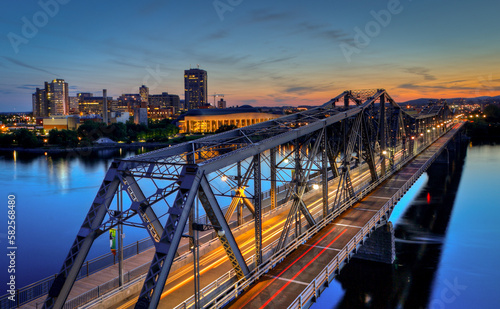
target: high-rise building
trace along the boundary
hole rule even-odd
[[[140,94],[123,94],[117,99],[116,104],[117,104],[114,108],[115,111],[119,111],[128,112],[132,114],[134,109],[140,107],[141,105],[142,98],[141,98]]]
[[[104,101],[105,101],[104,97],[86,96],[81,96],[79,102],[79,109],[80,115],[97,115],[101,116],[104,121]],[[113,97],[106,97],[106,100],[109,106],[113,105]],[[109,112],[109,107],[107,109]]]
[[[180,99],[178,95],[176,95],[168,94],[168,92],[164,92],[161,94],[153,95],[149,95],[149,104],[148,106],[152,108],[165,108],[172,107],[176,110],[179,110],[180,106]]]
[[[69,102],[70,114],[78,114],[79,112],[79,98],[76,96],[70,96],[69,98]]]
[[[222,97],[217,103],[217,108],[221,109],[225,109],[227,104],[226,102]]]
[[[48,117],[48,109],[47,102],[46,93],[45,89],[36,88],[36,92],[32,94],[33,115],[35,117]]]
[[[54,79],[51,83],[45,82],[46,98],[48,102],[48,116],[59,115],[69,115],[69,97],[68,84],[62,79]]]
[[[139,89],[139,93],[141,97],[142,102],[144,103],[148,103],[149,97],[149,88],[144,85],[142,85]]]
[[[184,74],[185,84],[185,108],[189,110],[199,108],[207,103],[207,71],[197,68],[193,69],[185,70],[185,76]]]

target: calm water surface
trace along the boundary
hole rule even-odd
[[[396,264],[392,266],[354,260],[321,296],[314,308],[498,308],[500,297],[498,290],[500,251],[500,209],[497,194],[500,182],[500,146],[476,146],[468,149],[464,164],[455,161],[453,168],[435,167],[422,177],[399,203],[390,219],[395,223],[397,258]],[[16,239],[18,248],[16,264],[17,284],[20,287],[58,272],[109,165],[114,158],[131,156],[141,151],[117,150],[107,150],[85,157],[25,155],[9,153],[0,153],[0,184],[3,193],[5,218],[7,217],[7,194],[16,195]],[[0,225],[0,245],[4,253],[0,257],[0,264],[6,271],[0,271],[1,281],[6,281],[8,260],[6,254],[7,224],[5,219]],[[89,257],[95,257],[109,251],[109,242],[106,237],[100,237],[95,243]],[[145,231],[125,227],[125,244],[130,243],[148,236]]]
[[[500,181],[500,145],[494,146],[476,146],[468,148],[465,163],[453,162],[449,165],[435,164],[419,180],[398,204],[391,217],[395,227],[396,243],[396,263],[392,265],[384,265],[355,259],[343,269],[341,273],[311,308],[499,308],[500,248],[500,204],[498,196]]]
[[[144,148],[135,150],[101,150],[90,155],[80,157],[64,155],[40,155],[13,153],[0,153],[0,185],[2,192],[4,214],[0,215],[3,219],[0,225],[0,246],[3,253],[0,257],[0,265],[7,270],[8,260],[6,255],[7,227],[7,197],[10,193],[16,196],[16,243],[17,247],[16,262],[17,286],[21,287],[59,272],[62,263],[72,243],[95,196],[109,165],[114,158],[127,157],[143,152]],[[109,240],[105,237],[101,237],[96,240],[88,258],[96,257],[109,251]],[[143,230],[131,229],[126,231],[126,244],[148,236]],[[6,271],[0,271],[0,277],[4,283],[8,275]]]

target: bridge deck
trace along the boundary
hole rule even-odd
[[[284,292],[278,298],[283,298],[283,295],[287,295],[287,301],[292,302],[296,297],[317,274],[359,230],[372,216],[386,200],[385,196],[392,196],[406,180],[410,178],[417,169],[430,158],[434,152],[442,146],[441,138],[397,174],[358,204],[354,206],[323,231],[332,232],[322,239],[322,232],[312,238],[307,244],[303,245],[267,275],[261,278],[259,282],[239,299],[232,307],[237,308],[246,295],[251,295],[258,288],[263,286],[262,282],[272,283],[269,288],[274,287],[276,282],[282,284],[278,286],[277,290],[284,286]],[[158,308],[172,308],[176,305],[192,295],[192,265],[190,264],[172,273],[167,282],[162,298],[166,297],[168,301],[161,302]],[[117,277],[117,265],[113,265],[76,282],[67,300],[69,300]],[[228,262],[219,259],[227,260],[224,253],[221,249],[216,249],[217,255],[212,251],[207,254],[211,262],[205,261],[209,266],[206,270],[202,271],[201,282],[202,287],[214,281],[221,275],[221,271],[226,272],[231,268]],[[278,231],[287,216],[286,212],[263,221],[264,239],[264,245],[273,242],[279,235]],[[124,272],[150,262],[154,253],[154,248],[124,261]],[[253,244],[247,243],[249,239],[253,239],[253,228],[236,238],[246,259],[253,254]],[[118,304],[113,308],[131,308],[135,303],[137,295],[131,295],[128,301]],[[46,297],[41,297],[22,307],[29,308],[39,308]],[[316,207],[320,208],[319,197],[311,196],[305,200],[306,204],[317,204]],[[314,263],[314,272],[312,264],[300,271],[312,259]],[[254,299],[247,306],[251,307],[258,306]],[[295,263],[290,267],[284,266],[290,260]],[[183,289],[179,289],[180,285],[187,283],[188,287]],[[336,184],[331,184],[329,191],[336,188]],[[212,268],[214,261],[218,265],[217,269]],[[289,291],[290,287],[295,285],[299,287]],[[330,196],[328,201],[333,202],[334,197]],[[263,206],[267,206],[270,201],[265,201]],[[268,288],[259,299],[267,293]],[[329,243],[336,238],[335,243]],[[297,275],[292,281],[288,280]],[[244,212],[248,214],[246,207]],[[270,303],[273,307],[276,303]],[[294,262],[299,257],[298,261]]]
[[[349,209],[292,253],[273,269],[263,276],[249,289],[232,302],[228,308],[286,308],[291,305],[300,293],[315,279],[331,260],[335,259],[338,254],[384,205],[425,163],[451,139],[459,128],[458,124],[452,130],[439,139],[398,172],[383,183],[366,197]]]
[[[73,286],[67,300],[71,300],[90,292],[99,286],[105,284],[114,279],[118,279],[118,262],[101,270],[91,274],[87,277],[77,280]],[[123,261],[123,274],[127,272],[150,263],[155,253],[155,247],[150,248]],[[35,309],[40,308],[45,300],[47,295],[35,299],[23,305],[22,308],[31,309]],[[179,293],[171,308],[178,303],[182,302],[192,294],[192,288],[183,293]],[[251,213],[245,206],[242,213],[246,220],[250,220]],[[178,273],[192,273],[184,269],[187,267],[183,267],[178,270],[172,272],[172,278]],[[274,220],[268,220],[264,222],[264,228],[269,228],[274,224],[275,218],[270,218]],[[211,231],[200,232],[200,236],[208,240],[212,239],[207,235],[214,232]],[[263,200],[263,207],[270,208],[270,198]],[[280,200],[285,198],[286,192],[280,192],[277,197]],[[247,239],[253,231],[242,234],[240,238]],[[237,219],[236,211],[231,218],[230,222],[234,223]],[[181,240],[181,246],[187,244],[188,240],[186,237]],[[167,284],[178,284],[178,282],[170,279]],[[221,274],[213,276],[214,281]],[[192,263],[190,263],[187,268],[192,268]]]

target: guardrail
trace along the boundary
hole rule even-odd
[[[7,298],[11,295],[7,293],[0,298],[0,308],[15,308],[32,301],[35,299],[47,294],[57,274],[56,274],[17,290],[14,303]],[[387,174],[380,178],[377,183],[373,183],[365,188],[366,182],[354,189],[361,188],[360,193],[365,195],[358,195],[346,202],[323,220],[327,219],[331,221],[354,203],[366,195],[367,190],[371,191],[394,172],[398,170],[405,164],[430,145],[441,136],[447,133],[449,129],[433,139],[427,144],[422,144],[417,150],[415,155],[407,158],[393,167],[391,174]],[[77,280],[94,273],[116,263],[115,257],[110,253],[85,262],[81,270]],[[117,278],[109,282],[95,288],[78,297],[67,302],[67,304],[77,304],[79,306],[100,297],[106,293],[118,287],[118,282],[112,284]],[[152,247],[153,243],[150,238],[146,238],[124,247],[124,260],[145,251]],[[218,287],[230,280],[229,278],[234,278],[234,273],[230,271],[209,286],[215,285]],[[263,257],[270,254],[273,250],[278,241],[276,241],[263,249]],[[270,189],[262,193],[263,200],[270,198]],[[277,194],[286,191],[287,185],[277,187]],[[269,209],[265,214],[270,214],[288,205],[284,204],[274,210]],[[199,221],[208,223],[206,215],[202,215]],[[301,239],[306,236],[311,237],[309,230],[296,240]],[[189,299],[175,308],[187,308],[186,303]],[[141,266],[127,273],[135,272],[150,263]],[[243,228],[252,223],[251,221],[237,228]],[[129,282],[138,277],[130,277],[124,283]],[[285,250],[287,254],[291,252],[290,250]],[[298,246],[293,246],[293,251]],[[209,292],[200,294],[203,295],[208,294]],[[231,273],[233,277],[228,277]],[[194,296],[192,302],[194,305]],[[148,271],[147,267],[144,272]],[[73,307],[65,307],[66,308],[75,308]],[[254,259],[253,255],[250,259]],[[263,263],[260,267],[267,263]]]
[[[244,278],[237,281],[233,271],[228,272],[213,283],[200,290],[200,299],[204,306],[220,308],[232,300],[287,256],[299,246],[304,243],[347,209],[365,196],[384,181],[414,158],[439,138],[449,132],[451,128],[447,128],[448,130],[441,132],[427,144],[423,144],[418,147],[415,154],[394,165],[392,170],[384,175],[376,182],[364,187],[362,184],[359,194],[345,202],[317,224],[309,229],[297,238],[292,240],[283,250],[267,256],[269,253],[273,253],[278,241],[278,239],[263,249],[263,262],[256,270],[254,265],[250,264],[251,267],[250,278]],[[380,212],[384,214],[389,210],[388,204],[392,209],[399,199],[393,196],[376,215],[377,219],[374,216],[339,253],[335,259],[311,282],[303,293],[307,291],[309,295],[313,295],[317,298],[317,288],[318,284],[325,276],[324,271],[330,275],[335,273],[356,247],[381,218]],[[403,186],[396,193],[404,194],[439,155],[442,151],[437,151]],[[214,290],[214,285],[221,286],[230,281],[235,282],[230,286],[221,291],[217,295],[206,300],[207,290]],[[192,296],[173,309],[186,309],[194,306],[194,296]],[[300,306],[296,308],[302,308],[302,292],[297,298],[292,305],[299,301]],[[255,256],[251,256],[253,262]],[[234,277],[229,277],[231,273]]]
[[[17,308],[47,294],[57,274],[52,275],[54,276],[47,277],[31,284],[16,290],[15,301],[8,300],[10,294],[6,294],[0,297],[0,308],[10,309],[11,308]],[[105,254],[85,262],[82,266],[76,280],[84,278],[105,268],[115,264],[118,262],[117,257],[111,253],[107,253]],[[135,242],[124,247],[123,254],[124,260],[134,256],[147,250],[154,246],[153,241],[148,237]],[[285,185],[277,187],[277,194],[284,192],[287,188]],[[268,190],[263,192],[263,199],[267,199],[270,198],[270,190]],[[206,215],[201,215],[199,221],[200,222],[209,223]],[[187,252],[188,245],[186,245],[180,248],[179,252]],[[97,293],[98,287],[93,292],[103,296],[103,293]],[[223,211],[228,208],[226,206]],[[267,212],[271,212],[270,208]]]
[[[378,221],[394,208],[394,207],[399,200],[438,157],[442,151],[438,151],[422,166],[417,171],[384,205],[376,214],[355,236],[339,253],[320,273],[304,290],[292,303],[288,308],[291,309],[308,308],[319,295],[326,286],[333,280],[340,270],[342,264],[349,255],[365,237],[376,225]]]

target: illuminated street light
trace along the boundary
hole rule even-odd
[[[314,190],[318,190],[320,186],[316,183],[314,183],[312,187],[313,187]]]

